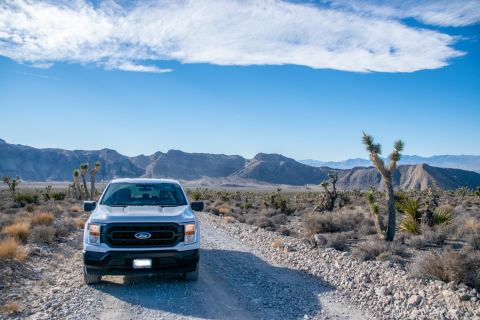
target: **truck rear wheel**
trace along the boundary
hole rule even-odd
[[[184,273],[183,278],[184,280],[189,281],[196,281],[198,280],[199,272],[199,264],[197,261],[196,266],[196,270],[192,272],[190,272]]]
[[[86,267],[84,267],[83,270],[83,277],[85,284],[89,285],[94,284],[98,284],[101,280],[102,277],[98,275],[91,275],[87,274],[86,269]]]

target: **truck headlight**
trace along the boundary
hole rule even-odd
[[[92,245],[100,245],[100,230],[101,226],[97,224],[89,224],[88,227],[88,243]]]
[[[187,244],[191,244],[196,242],[196,238],[197,224],[195,223],[193,224],[187,224],[184,226],[185,234],[185,238],[184,243]]]

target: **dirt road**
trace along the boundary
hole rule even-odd
[[[114,320],[129,319],[367,319],[360,312],[336,299],[337,293],[324,284],[317,278],[311,277],[300,271],[289,269],[277,263],[270,261],[257,250],[233,238],[221,229],[203,219],[201,223],[202,232],[200,278],[195,282],[185,282],[179,277],[104,277],[102,283],[91,287],[91,296],[95,297],[95,301],[86,312],[89,319],[110,319]]]

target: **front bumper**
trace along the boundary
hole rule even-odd
[[[104,276],[105,275],[128,275],[151,274],[185,273],[195,271],[200,257],[200,249],[186,251],[168,250],[130,251],[111,251],[104,253],[85,251],[83,253],[83,260],[87,274]],[[144,269],[133,269],[133,259],[144,258],[152,259],[152,268]]]

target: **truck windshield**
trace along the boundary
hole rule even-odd
[[[157,205],[174,206],[187,205],[186,200],[180,186],[176,184],[166,183],[146,184],[148,183],[111,183],[108,187],[106,191],[101,204],[104,205]]]

